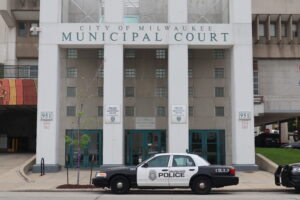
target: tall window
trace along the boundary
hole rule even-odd
[[[166,97],[167,95],[167,88],[165,87],[160,87],[156,88],[156,96],[159,97]]]
[[[265,24],[261,24],[263,23],[259,24],[259,36],[261,37],[265,37]]]
[[[292,31],[293,37],[298,37],[298,25],[294,23],[292,25]]]
[[[218,107],[215,107],[215,116],[223,117],[225,115],[224,111],[224,107],[220,106],[216,106]]]
[[[131,117],[134,116],[134,107],[132,106],[126,106],[125,109],[125,116]]]
[[[224,68],[215,68],[214,75],[215,78],[224,78],[225,77],[224,72]]]
[[[74,49],[68,49],[67,54],[68,59],[77,59],[78,57],[78,50]]]
[[[214,59],[218,59],[221,60],[225,58],[225,50],[223,49],[215,49],[214,52]]]
[[[27,31],[26,24],[25,22],[19,22],[18,27],[18,36],[23,37],[25,37],[27,35]]]
[[[125,97],[134,97],[134,87],[126,87],[125,90]]]
[[[77,78],[78,75],[77,68],[76,68],[71,67],[67,68],[67,78]]]
[[[166,116],[166,110],[164,106],[159,106],[158,105],[157,109],[156,113],[157,111],[157,116],[162,117]]]
[[[135,68],[126,68],[125,71],[125,78],[135,78],[136,76],[136,72]]]
[[[66,112],[67,116],[76,116],[76,106],[67,106],[67,114]]]
[[[167,57],[167,53],[165,49],[157,49],[156,52],[156,59],[166,59]]]
[[[67,87],[67,97],[75,97],[76,95],[76,87]]]
[[[125,50],[125,58],[129,59],[133,59],[136,58],[136,51],[133,49],[129,49]]]
[[[167,70],[164,68],[157,68],[155,72],[156,79],[157,78],[166,78],[167,76]]]
[[[281,26],[281,36],[283,37],[287,37],[288,33],[287,35],[287,24],[286,23],[282,23]]]
[[[98,106],[98,116],[101,117],[103,116],[103,106]]]
[[[275,23],[271,23],[270,26],[270,31],[269,29],[270,33],[271,38],[272,37],[276,37],[276,24]]]
[[[215,87],[215,97],[224,97],[224,87]]]
[[[258,72],[256,71],[253,72],[253,76],[254,90],[254,95],[259,95],[259,88],[258,85],[259,87],[258,82]]]

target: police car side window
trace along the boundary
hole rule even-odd
[[[188,156],[175,156],[177,155],[173,156],[172,168],[173,167],[188,167],[195,166],[195,164],[192,158]]]
[[[148,162],[148,167],[168,167],[169,157],[171,156],[158,156],[154,158]]]

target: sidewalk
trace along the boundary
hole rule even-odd
[[[44,176],[40,176],[40,174],[28,174],[28,176],[33,182],[26,182],[23,177],[18,174],[18,168],[15,168],[0,176],[0,191],[74,191],[72,190],[66,190],[56,189],[57,186],[62,185],[67,183],[66,169],[63,169],[60,173],[47,174]],[[271,173],[263,171],[258,171],[256,172],[238,172],[237,175],[240,179],[240,183],[236,186],[232,186],[216,189],[214,190],[221,191],[271,191],[287,190],[285,187],[279,187],[274,184],[274,177]],[[81,170],[80,174],[80,184],[89,184],[90,170]],[[70,184],[76,184],[77,170],[73,169],[69,170]],[[103,189],[82,189],[79,191],[103,191]],[[95,172],[94,170],[92,177],[94,176]]]

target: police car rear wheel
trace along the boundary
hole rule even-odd
[[[192,191],[198,194],[209,194],[209,193],[211,190],[211,182],[209,178],[205,177],[198,177],[193,181],[192,186]]]
[[[115,176],[117,177],[113,177],[110,183],[111,189],[113,193],[118,194],[124,194],[128,192],[130,188],[129,186],[129,182],[127,178],[123,176]]]

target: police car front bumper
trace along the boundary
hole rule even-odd
[[[214,186],[217,187],[221,187],[233,185],[238,185],[239,181],[239,178],[234,176],[218,176],[216,177],[212,177],[212,181]]]
[[[95,185],[95,187],[101,187],[99,188],[109,187],[109,183],[108,179],[100,177],[95,177],[97,178],[93,178],[92,181],[93,185]]]

